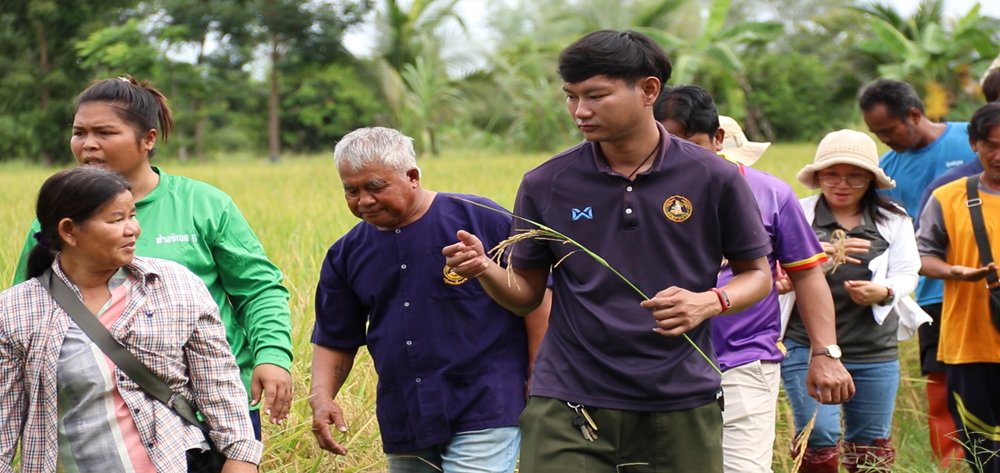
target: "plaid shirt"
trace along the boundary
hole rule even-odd
[[[211,430],[212,441],[230,459],[259,463],[264,446],[255,439],[244,401],[247,396],[215,305],[203,282],[181,265],[165,260],[136,257],[128,267],[134,278],[134,293],[122,316],[110,329],[111,334],[176,393],[195,400]],[[34,472],[56,472],[58,452],[57,427],[57,363],[61,347],[71,319],[36,280],[32,279],[0,293],[0,472],[11,471],[18,438],[21,442],[21,470]],[[118,391],[131,410],[141,438],[158,472],[188,472],[185,451],[203,439],[202,431],[185,421],[169,407],[147,394],[120,369],[115,369]],[[57,260],[51,266],[56,275],[64,280],[79,297],[79,291],[64,275]]]

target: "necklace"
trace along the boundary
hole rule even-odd
[[[659,148],[660,144],[658,142],[657,144],[646,158],[627,176],[627,179],[632,180],[636,175],[641,167],[645,165],[656,152]]]

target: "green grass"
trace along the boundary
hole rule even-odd
[[[376,378],[369,355],[363,351],[338,400],[346,414],[350,431],[339,436],[351,453],[346,457],[335,457],[318,449],[310,431],[311,417],[307,400],[311,351],[310,338],[313,320],[312,299],[321,263],[328,247],[359,221],[347,210],[331,155],[288,158],[280,165],[242,157],[207,163],[158,162],[166,171],[211,183],[230,194],[246,216],[263,243],[270,258],[284,271],[286,284],[292,294],[293,340],[296,358],[293,368],[296,396],[291,415],[283,426],[265,425],[266,452],[261,471],[284,472],[353,472],[386,470],[374,411]],[[478,194],[511,208],[522,173],[547,159],[549,155],[501,155],[483,151],[452,151],[439,158],[421,160],[424,186],[432,190]],[[900,345],[903,378],[897,399],[893,438],[898,454],[896,472],[937,472],[930,452],[925,425],[926,402],[917,361],[917,344],[915,339]],[[0,164],[0,226],[7,233],[0,241],[0,277],[8,284],[34,212],[34,199],[40,184],[55,171],[21,164]],[[810,194],[794,178],[798,170],[813,159],[815,144],[774,144],[755,167],[790,182],[801,197]],[[791,460],[788,450],[793,429],[791,411],[783,396],[779,405],[774,468],[778,473],[790,471]]]

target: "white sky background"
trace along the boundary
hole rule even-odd
[[[463,49],[488,47],[490,43],[489,38],[486,33],[487,25],[484,16],[486,10],[487,0],[460,0],[457,7],[466,24],[471,36],[471,41],[461,41]],[[346,48],[357,56],[370,56],[376,40],[373,16],[371,13],[364,23],[348,32],[344,38]],[[946,10],[946,16],[953,18],[963,15],[977,3],[981,4],[980,14],[993,17],[1000,18],[1000,0],[945,0]],[[881,0],[892,4],[903,14],[908,16],[916,10],[918,4],[918,0]],[[493,1],[508,1],[506,0],[489,0]]]

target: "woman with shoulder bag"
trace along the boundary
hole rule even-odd
[[[158,142],[165,141],[174,126],[171,109],[165,96],[149,84],[125,76],[95,82],[76,98],[70,147],[79,165],[98,167],[121,174],[132,186],[138,217],[146,231],[136,243],[136,255],[161,258],[180,263],[202,279],[217,305],[248,396],[249,409],[257,440],[261,439],[261,414],[268,415],[272,423],[281,424],[289,412],[292,396],[292,380],[290,372],[292,357],[289,293],[282,283],[282,273],[267,257],[261,243],[232,199],[222,191],[208,184],[184,177],[170,174],[151,164]],[[39,230],[37,220],[28,235],[14,278],[15,284],[24,280],[28,253],[37,244],[31,236]]]
[[[41,230],[33,236],[39,241],[28,256],[27,281],[0,293],[0,472],[12,471],[16,446],[20,442],[20,469],[27,472],[140,472],[181,473],[189,471],[188,456],[198,457],[213,444],[226,458],[223,473],[255,473],[264,446],[256,440],[244,402],[246,394],[216,305],[202,281],[184,267],[170,261],[134,256],[136,240],[140,232],[130,184],[117,174],[91,167],[81,167],[55,173],[40,189],[36,211]],[[107,349],[93,342],[85,317],[95,317],[112,338],[173,392],[166,403],[154,397],[109,355]],[[209,436],[179,414],[180,397],[193,400],[208,426]],[[76,297],[56,302],[56,286]]]

